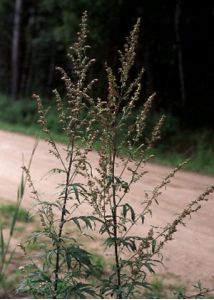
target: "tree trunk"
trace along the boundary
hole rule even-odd
[[[180,89],[181,95],[182,107],[184,107],[186,102],[186,97],[185,84],[184,77],[183,62],[182,49],[181,44],[180,29],[180,25],[181,7],[181,0],[178,0],[176,4],[175,13],[175,31],[177,48],[178,58],[178,67],[179,73]]]
[[[14,19],[13,29],[12,46],[12,63],[11,61],[12,66],[11,71],[12,71],[11,90],[11,95],[13,99],[16,99],[18,95],[18,89],[19,69],[19,50],[20,30],[20,24],[21,16],[22,4],[22,0],[16,0],[15,4]]]
[[[51,57],[50,60],[49,71],[48,78],[47,82],[48,92],[51,92],[52,91],[51,86],[52,88],[53,77],[55,65],[55,49],[53,45],[52,44],[50,56]]]

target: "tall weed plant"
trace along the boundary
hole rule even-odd
[[[154,126],[150,136],[145,136],[145,132],[155,94],[150,96],[131,124],[127,127],[127,122],[141,96],[143,67],[134,79],[130,74],[135,63],[140,21],[138,20],[126,41],[122,51],[118,51],[119,59],[119,68],[115,72],[107,63],[105,67],[107,79],[107,98],[93,98],[92,92],[96,85],[98,79],[88,80],[91,68],[95,61],[87,56],[90,47],[87,43],[87,14],[84,13],[76,41],[71,48],[68,55],[71,61],[73,70],[72,80],[62,68],[56,67],[65,86],[65,92],[62,97],[57,90],[53,91],[56,101],[56,106],[58,113],[58,122],[67,138],[66,146],[61,152],[51,135],[47,121],[46,114],[39,96],[34,95],[38,108],[39,122],[50,146],[50,152],[59,162],[62,167],[49,170],[53,174],[61,174],[63,178],[57,198],[50,201],[44,201],[36,189],[29,170],[24,167],[28,181],[38,205],[38,212],[41,222],[41,230],[34,232],[28,241],[21,246],[30,263],[23,268],[25,278],[21,284],[19,289],[26,291],[36,298],[85,298],[92,297],[135,298],[143,295],[143,290],[150,288],[148,275],[155,272],[155,265],[162,262],[161,251],[172,238],[177,230],[178,225],[184,224],[185,219],[200,209],[201,205],[214,190],[213,185],[186,206],[170,224],[166,224],[160,228],[152,226],[147,232],[141,235],[133,234],[136,225],[144,227],[145,220],[151,217],[153,205],[157,204],[162,191],[186,162],[180,165],[172,171],[150,192],[145,192],[140,212],[135,209],[129,200],[129,196],[135,183],[141,179],[146,173],[145,166],[150,157],[151,149],[160,137],[161,127],[166,117],[161,117]],[[92,237],[100,235],[104,241],[103,246],[109,250],[113,258],[112,268],[108,276],[101,277],[99,281],[91,281],[91,270],[95,268],[92,254],[83,246],[75,233],[67,228],[75,228],[83,234]],[[41,250],[35,257],[30,257],[27,250],[27,243],[42,243]],[[89,159],[89,153],[98,143],[98,167],[92,166]],[[85,215],[79,214],[79,207],[90,207]],[[125,157],[123,153],[124,147],[128,150]]]

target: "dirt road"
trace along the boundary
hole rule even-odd
[[[200,279],[207,286],[214,288],[214,257],[214,195],[211,195],[208,202],[204,203],[202,209],[189,220],[186,223],[186,227],[180,226],[174,240],[168,243],[164,251],[164,267],[159,267],[158,272],[169,272],[174,274],[184,282],[188,284],[194,283]],[[214,184],[214,178],[193,173],[180,171],[169,185],[160,198],[160,205],[154,207],[153,216],[148,222],[151,224],[165,225],[182,210],[189,201],[193,200],[207,187]],[[0,130],[0,199],[5,199],[12,202],[16,199],[17,187],[20,180],[22,160],[23,155],[26,162],[28,161],[36,139],[24,135],[6,132]],[[31,173],[36,185],[39,186],[39,191],[47,200],[55,195],[56,191],[53,187],[57,185],[59,177],[42,178],[47,171],[56,166],[56,162],[55,158],[49,155],[47,145],[44,141],[40,141],[32,164]],[[170,168],[165,167],[158,165],[148,164],[147,169],[150,172],[145,176],[135,186],[129,196],[129,201],[135,206],[140,209],[140,205],[145,190],[150,190],[162,180],[166,174],[170,173]],[[32,202],[28,192],[24,198],[23,205],[27,208],[32,208]],[[97,163],[97,154],[94,152],[89,156],[94,167]],[[143,230],[142,225],[135,228],[135,233],[140,234]],[[64,147],[60,145],[61,150]]]

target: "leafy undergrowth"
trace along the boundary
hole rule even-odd
[[[39,228],[39,220],[35,217],[29,217],[29,213],[24,208],[20,208],[17,220],[16,232],[13,238],[12,247],[16,247],[16,253],[7,272],[6,280],[0,280],[0,298],[27,298],[29,297],[28,293],[19,292],[17,291],[18,283],[21,281],[23,269],[23,265],[25,265],[28,259],[17,245],[19,243],[20,239],[24,241],[29,238],[29,232],[37,231]],[[187,288],[180,278],[174,274],[170,273],[164,274],[156,274],[151,276],[149,289],[142,289],[142,294],[138,296],[143,299],[149,299],[178,298],[178,296],[187,292]],[[94,254],[92,258],[93,268],[88,273],[88,281],[93,285],[97,279],[106,278],[111,274],[112,265],[113,266],[111,257],[107,255],[103,256],[100,252],[100,254]],[[11,203],[5,203],[4,200],[0,200],[0,218],[1,226],[6,229],[11,221],[11,216],[15,209],[15,204]],[[35,254],[45,246],[47,241],[39,243],[32,240],[30,243],[25,244],[27,252],[30,256]],[[92,241],[89,238],[87,246],[91,253],[93,253],[95,248],[97,253],[97,248],[103,243],[100,240]],[[72,228],[72,232],[76,238],[83,242],[82,237],[78,231]],[[212,295],[208,295],[210,298],[212,298]],[[26,223],[28,229],[26,231]]]
[[[29,238],[29,232],[37,231],[39,228],[39,220],[35,217],[29,217],[29,213],[24,208],[20,208],[15,229],[15,234],[11,246],[11,251],[16,247],[16,253],[7,272],[6,280],[0,279],[0,298],[28,298],[29,294],[17,292],[18,283],[21,281],[23,269],[22,265],[25,265],[28,259],[23,253],[21,249],[17,246],[20,241],[20,237],[24,241]],[[180,292],[184,292],[186,290],[185,285],[181,282],[179,278],[172,274],[162,274],[160,275],[155,275],[151,277],[151,284],[149,289],[142,290],[141,298],[175,298]],[[99,254],[94,254],[92,258],[93,267],[88,274],[88,281],[93,285],[98,278],[108,278],[109,275],[113,266],[111,257],[107,256],[104,257],[101,253]],[[6,231],[9,226],[12,214],[16,208],[14,203],[7,203],[1,199],[0,204],[0,224]],[[40,250],[46,245],[46,241],[40,243],[32,241],[29,243],[25,244],[27,252],[31,255],[36,254],[38,250]],[[95,247],[97,252],[97,248],[101,245],[102,241],[98,240],[92,242],[89,238],[87,246],[93,254]],[[83,241],[82,237],[78,231],[72,228],[72,232],[82,243]]]

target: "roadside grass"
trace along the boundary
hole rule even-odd
[[[17,211],[17,203],[13,203],[9,201],[4,199],[0,199],[0,226],[1,232],[0,251],[0,255],[1,263],[6,266],[8,261],[8,266],[0,277],[0,298],[11,298],[16,297],[16,288],[17,282],[19,282],[21,277],[18,269],[20,265],[24,263],[24,257],[17,245],[20,241],[20,235],[22,238],[28,234],[28,232],[26,229],[26,223],[28,223],[28,230],[35,219],[29,217],[29,212],[20,206],[16,218],[16,222],[12,235],[11,232],[11,224],[13,223],[14,217]],[[6,253],[6,257],[4,257],[4,253]],[[8,245],[8,240],[10,240]]]
[[[21,124],[13,124],[6,122],[4,122],[0,121],[0,129],[7,131],[18,133],[19,133],[30,136],[35,137],[39,139],[45,139],[45,134],[42,132],[41,131],[40,127],[37,125],[26,126]],[[56,142],[60,143],[64,143],[66,141],[65,137],[61,134],[57,133],[52,133],[52,136]]]
[[[192,130],[182,129],[177,119],[170,114],[166,113],[167,119],[163,127],[161,140],[153,150],[154,157],[151,161],[164,165],[174,167],[189,157],[192,159],[184,167],[185,170],[201,173],[214,176],[214,132],[205,128],[195,131]],[[45,137],[37,123],[37,115],[36,104],[31,100],[24,100],[11,103],[10,99],[0,94],[0,129],[20,133],[42,139],[46,138]],[[66,143],[66,137],[61,133],[58,120],[57,121],[56,113],[50,105],[54,100],[49,100],[45,99],[44,103],[46,108],[49,125],[52,131],[53,139],[57,142],[62,143]],[[152,127],[160,116],[162,113],[154,113],[148,121],[147,135],[151,131]],[[130,126],[133,122],[135,115],[132,115],[128,121],[126,126]],[[127,154],[127,149],[123,149],[124,156]],[[100,145],[96,145],[96,149],[98,149]],[[121,133],[121,138],[123,138],[123,133]]]
[[[7,227],[12,220],[12,216],[13,216],[17,208],[16,209],[16,204],[11,203],[9,204],[0,203],[0,225],[2,228]],[[18,222],[26,223],[30,221],[29,214],[25,209],[20,207],[18,212],[17,219]],[[1,200],[0,200],[1,202],[3,201]]]
[[[152,160],[153,162],[172,167],[174,167],[178,165],[188,157],[190,157],[190,160],[187,165],[185,165],[183,169],[190,171],[196,172],[209,175],[214,176],[214,151],[211,147],[207,148],[203,147],[205,148],[199,146],[196,149],[190,156],[188,156],[184,154],[176,152],[164,152],[157,148],[153,150],[154,157]]]
[[[183,294],[186,292],[186,288],[178,279],[174,274],[170,274],[171,277],[172,275],[173,281],[172,283],[167,282],[166,278],[168,274],[163,275],[161,274],[155,274],[151,280],[150,287],[150,289],[146,289],[143,294],[143,298],[146,299],[174,299],[179,298],[178,295]]]

